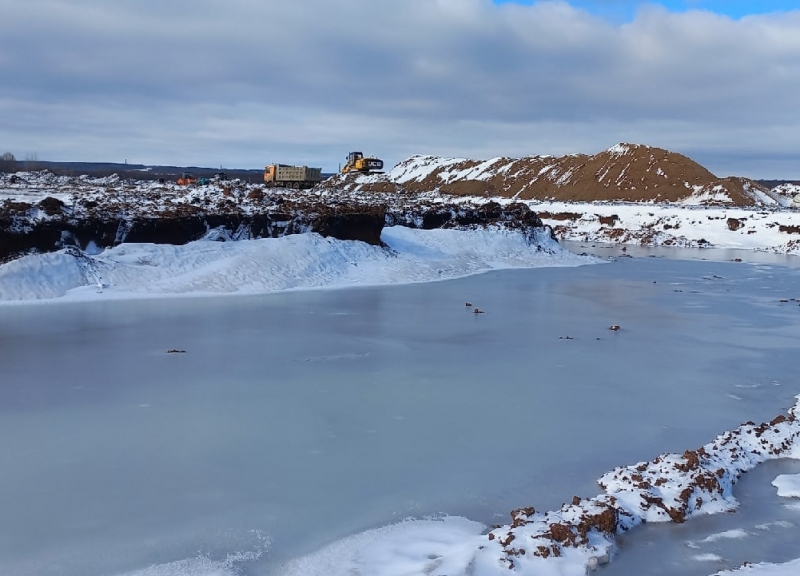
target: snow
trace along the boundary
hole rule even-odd
[[[800,184],[790,183],[785,183],[777,186],[771,191],[775,193],[791,199],[799,195],[800,195]]]
[[[728,192],[720,186],[716,186],[710,189],[703,190],[701,186],[695,186],[693,195],[679,202],[678,205],[689,206],[697,206],[727,204],[731,204],[732,200]]]
[[[382,239],[389,248],[376,247],[360,242],[324,238],[313,233],[235,242],[213,241],[223,235],[212,229],[209,238],[184,245],[122,244],[95,255],[70,248],[56,253],[28,255],[0,266],[0,303],[18,303],[51,299],[74,300],[229,294],[257,294],[288,290],[420,282],[449,279],[496,269],[550,266],[573,266],[599,261],[570,253],[553,241],[543,228],[532,240],[519,232],[497,229],[463,231],[438,229],[418,230],[401,227],[384,228]]]
[[[718,572],[713,576],[742,576],[746,575],[769,576],[797,576],[800,572],[800,559],[783,564],[772,564],[764,563],[748,565],[736,570]]]
[[[741,475],[765,460],[796,454],[800,438],[800,395],[787,417],[757,426],[749,422],[722,434],[696,452],[662,455],[649,462],[618,468],[604,475],[598,482],[606,492],[597,497],[562,506],[560,510],[541,513],[531,508],[512,511],[513,524],[495,528],[483,537],[480,525],[457,519],[412,521],[358,535],[288,564],[280,576],[328,574],[367,574],[392,576],[402,574],[468,574],[486,576],[512,573],[527,576],[582,576],[611,560],[616,548],[615,536],[646,522],[668,522],[677,511],[687,516],[728,512],[739,506],[732,494],[732,486]],[[797,575],[800,564],[798,560],[782,566],[768,565],[742,568],[740,572],[776,575]],[[737,529],[711,535],[702,542],[747,538],[747,531]],[[613,510],[617,525],[612,533],[602,529],[596,519]],[[722,559],[712,553],[693,556],[696,561],[717,561]],[[556,536],[556,527],[560,527],[564,536]]]
[[[335,543],[311,555],[290,561],[275,576],[350,576],[354,574],[369,574],[373,576],[398,576],[408,574],[455,574],[464,573],[472,558],[474,550],[480,544],[485,527],[479,523],[456,517],[402,522],[362,533]]]
[[[279,201],[310,203],[345,201],[360,205],[385,204],[390,211],[401,211],[431,203],[480,204],[490,200],[504,204],[518,199],[475,197],[449,197],[436,190],[436,183],[487,180],[511,170],[523,170],[514,158],[496,158],[477,163],[458,158],[442,158],[431,156],[412,156],[385,174],[356,175],[354,189],[324,188],[307,191],[271,190],[268,199],[250,197],[250,192],[261,186],[235,182],[222,186],[218,183],[188,188],[169,183],[137,181],[123,183],[116,175],[105,178],[76,177],[58,177],[46,172],[18,173],[21,183],[0,182],[0,199],[33,204],[26,213],[12,216],[20,228],[52,218],[36,207],[36,203],[51,195],[65,203],[65,213],[77,218],[90,214],[89,204],[106,213],[132,219],[137,213],[169,214],[179,206],[192,210],[226,209],[245,214],[273,213],[282,209]],[[744,184],[749,193],[760,205],[755,208],[731,206],[731,198],[724,186],[687,186],[692,194],[678,203],[568,202],[525,201],[534,211],[581,213],[577,222],[544,219],[546,224],[553,226],[560,238],[577,241],[694,247],[711,246],[793,253],[800,251],[800,233],[794,232],[800,224],[800,212],[792,198],[800,195],[798,185],[784,184],[767,193]],[[362,191],[359,187],[379,183],[393,182],[401,185],[425,180],[436,174],[430,191],[417,194],[378,194]],[[550,163],[534,166],[528,177],[532,183],[543,178],[566,185],[574,175],[574,169]],[[603,225],[598,219],[614,215],[619,218],[613,226]],[[740,219],[745,225],[732,230],[728,226],[728,218]],[[625,144],[609,149],[619,154],[628,149]],[[596,177],[605,182],[607,164]]]
[[[553,228],[559,238],[584,242],[609,242],[638,245],[657,245],[691,247],[711,247],[759,250],[781,253],[800,254],[800,235],[784,231],[800,226],[800,212],[792,210],[771,210],[723,207],[696,207],[660,204],[537,202],[530,202],[530,208],[542,215],[543,222]],[[580,215],[576,220],[549,219],[548,214],[572,213]],[[739,220],[743,226],[734,230],[729,227],[728,218]],[[613,217],[618,217],[612,227],[602,223],[601,218]]]
[[[772,483],[773,486],[777,487],[778,491],[777,492],[778,496],[785,497],[800,498],[800,474],[796,475],[779,475]]]
[[[707,543],[714,542],[725,539],[741,539],[745,538],[749,535],[746,531],[739,529],[735,530],[731,530],[711,535],[701,541],[702,542]]]
[[[144,569],[125,573],[119,576],[237,576],[241,574],[240,565],[245,562],[251,562],[259,559],[269,550],[270,544],[269,540],[259,535],[262,544],[254,550],[232,553],[222,560],[215,560],[203,554],[199,554],[195,557],[175,561],[164,564],[152,565]]]
[[[613,155],[621,156],[627,154],[631,151],[631,147],[628,145],[623,143],[619,143],[607,149],[607,152]]]
[[[442,158],[426,155],[415,155],[395,166],[388,174],[389,178],[401,184],[413,181],[421,181],[428,177],[435,171],[465,161],[463,158]]]
[[[461,170],[449,171],[441,171],[438,177],[446,183],[465,180],[481,180],[486,181],[497,173],[491,169],[494,165],[506,159],[498,157],[480,163],[473,167]],[[500,169],[500,171],[508,170],[511,164],[507,164]]]
[[[692,557],[693,560],[700,562],[720,562],[724,560],[723,558],[718,555],[711,553],[706,553],[702,554],[699,554]]]

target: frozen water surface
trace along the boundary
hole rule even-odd
[[[286,563],[330,545],[325,563],[346,564],[348,549],[335,543],[378,527],[413,547],[414,538],[428,538],[426,524],[389,526],[409,517],[456,516],[447,520],[449,538],[481,533],[481,525],[507,523],[510,509],[531,505],[552,510],[576,495],[588,498],[601,492],[594,481],[611,468],[697,447],[746,420],[766,421],[793,405],[800,388],[796,370],[800,317],[800,270],[777,257],[756,263],[662,258],[662,251],[588,267],[501,271],[440,283],[272,294],[267,296],[78,303],[0,308],[0,573],[20,576],[209,575],[313,573],[321,561]],[[738,483],[739,512],[693,519],[682,525],[648,525],[625,536],[612,563],[600,571],[610,576],[710,574],[748,562],[783,561],[800,557],[800,510],[770,484],[777,476],[800,473],[798,461],[784,460],[761,466]],[[486,311],[474,315],[465,301]],[[382,559],[403,557],[397,550]]]

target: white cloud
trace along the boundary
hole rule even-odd
[[[800,118],[796,112],[796,96],[800,91],[800,11],[735,19],[704,12],[671,13],[654,5],[641,10],[633,22],[616,25],[560,2],[494,5],[490,0],[354,0],[328,1],[173,0],[168,3],[86,0],[0,0],[0,145],[22,156],[32,150],[44,159],[130,161],[258,167],[271,160],[314,164],[332,170],[351,147],[380,155],[391,165],[414,152],[479,157],[575,151],[593,153],[621,139],[665,147],[690,155],[717,173],[800,178]]]

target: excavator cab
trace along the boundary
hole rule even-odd
[[[364,157],[363,153],[359,151],[352,151],[347,156],[347,162],[341,171],[342,173],[357,172],[368,173],[373,170],[381,170],[383,167],[383,161],[374,157]]]

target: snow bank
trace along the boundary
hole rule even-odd
[[[769,564],[765,563],[757,564],[749,564],[735,570],[718,572],[713,576],[742,576],[746,575],[769,576],[797,576],[800,572],[800,559],[783,564]]]
[[[353,241],[344,241],[308,234],[235,242],[197,241],[185,245],[123,244],[94,255],[71,249],[49,254],[26,256],[0,266],[0,302],[27,302],[46,299],[79,300],[195,295],[258,294],[287,290],[421,282],[449,279],[496,269],[553,266],[574,266],[598,261],[572,254],[559,246],[543,228],[531,238],[520,232],[497,229],[462,231],[438,229],[425,231],[392,226],[383,230],[384,248]]]
[[[772,483],[773,486],[777,487],[777,495],[783,497],[800,498],[800,474],[796,475],[779,475]]]
[[[485,538],[482,534],[486,528],[481,524],[457,517],[445,517],[439,519],[411,520],[361,533],[335,543],[311,555],[290,561],[277,572],[276,576],[350,576],[358,574],[374,576],[387,576],[437,574],[463,574],[473,558],[475,550]]]
[[[655,205],[604,203],[528,202],[529,207],[539,215],[545,224],[551,226],[558,237],[562,239],[583,242],[602,242],[652,246],[709,247],[761,250],[779,253],[800,254],[800,211],[784,209],[762,210],[743,208],[718,208],[671,205]]]
[[[687,451],[683,454],[664,454],[651,461],[613,470],[598,480],[605,493],[584,501],[577,497],[559,510],[541,513],[531,507],[511,511],[512,523],[482,534],[480,525],[458,518],[410,521],[360,534],[336,543],[317,553],[292,561],[284,566],[279,576],[368,574],[374,576],[441,574],[483,576],[514,574],[528,576],[582,576],[611,560],[615,551],[615,537],[645,522],[681,522],[695,515],[729,511],[738,506],[731,488],[740,475],[768,459],[800,456],[800,398],[790,412],[760,426],[750,422],[723,434],[696,451]],[[747,566],[737,571],[718,574],[748,573],[786,576],[800,574],[800,560],[779,566],[771,565]],[[745,537],[746,532],[735,530],[712,535],[707,541]],[[695,556],[696,560],[716,560],[709,557]]]

